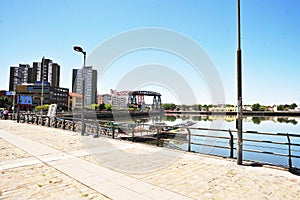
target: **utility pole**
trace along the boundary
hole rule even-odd
[[[237,3],[238,9],[237,7],[238,13],[237,11],[238,25],[238,39],[237,58],[237,105],[238,109],[237,116],[237,131],[238,129],[237,136],[237,163],[238,165],[242,165],[243,155],[242,156],[243,150],[243,137],[242,131],[243,127],[242,125],[243,121],[242,114],[243,116],[242,99],[242,53],[241,48],[240,19],[240,0],[238,0]]]

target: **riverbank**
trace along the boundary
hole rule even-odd
[[[280,168],[271,168],[267,166],[259,167],[252,167],[244,161],[245,165],[237,165],[235,160],[173,150],[142,144],[110,139],[105,137],[95,138],[88,136],[81,136],[75,132],[29,124],[22,124],[11,121],[1,120],[0,125],[1,156],[0,167],[0,194],[0,199],[136,199],[294,199],[299,199],[300,193],[300,177],[292,174]]]

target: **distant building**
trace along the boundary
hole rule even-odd
[[[60,65],[56,64],[58,63],[52,63],[54,62],[50,59],[48,59],[42,58],[42,61],[40,62],[33,62],[33,65],[31,83],[35,83],[37,81],[42,81],[49,82],[51,86],[54,86],[59,87],[60,77]]]
[[[99,104],[103,104],[101,103],[107,104],[111,104],[112,106],[112,95],[110,94],[102,94],[104,95],[99,95],[100,99],[99,100]]]
[[[118,109],[127,109],[128,105],[128,101],[129,93],[133,91],[121,91],[117,92],[116,90],[112,90],[111,88],[111,104],[113,108]]]
[[[208,109],[209,112],[236,112],[238,111],[237,106],[233,106],[219,105],[215,105],[209,108]],[[249,106],[243,106],[243,111],[249,111]]]
[[[110,90],[111,94],[106,94],[100,95],[100,102],[106,104],[111,104],[113,109],[121,110],[125,110],[129,108],[133,108],[131,109],[138,108],[142,110],[143,110],[151,108],[153,110],[159,110],[162,108],[161,103],[161,94],[156,92],[148,91],[117,91],[112,89]],[[152,96],[153,98],[153,103],[151,104],[146,104],[144,96]]]
[[[24,84],[22,85],[17,85],[16,88],[18,99],[16,103],[17,107],[19,107],[21,111],[22,110],[30,111],[36,106],[41,105],[41,94],[44,97],[43,104],[57,104],[59,110],[65,110],[65,112],[68,108],[68,99],[69,89],[60,87],[52,86],[49,84],[44,84],[43,86],[40,84]]]
[[[92,70],[92,66],[88,66],[84,68],[85,74],[85,102],[84,100],[85,106],[88,106],[92,104],[97,103],[97,70],[93,69]],[[83,73],[83,69],[73,69],[72,82],[72,92],[80,94],[82,94]]]
[[[27,83],[32,83],[31,81],[31,77],[32,69],[31,69],[29,64],[19,64],[19,66],[11,66],[10,69],[10,74],[9,87],[9,91],[13,91],[16,89],[16,85],[18,84]]]
[[[19,64],[19,66],[12,66],[11,65],[10,70],[9,91],[15,91],[16,89],[16,85],[25,84],[33,84],[39,81],[49,82],[51,86],[54,86],[59,87],[60,77],[60,67],[57,63],[53,63],[52,60],[43,58],[41,62],[33,62],[33,67],[31,68],[29,64]]]
[[[69,92],[68,108],[68,110],[69,112],[74,110],[75,109],[81,109],[82,97],[82,95],[77,93]]]

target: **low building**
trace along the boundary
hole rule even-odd
[[[82,95],[77,93],[69,92],[69,96],[68,100],[69,98],[68,105],[68,111],[70,112],[74,110],[75,109],[81,109],[82,107]]]
[[[107,104],[111,104],[112,106],[112,95],[110,94],[103,94],[98,96],[100,97],[100,98],[98,102],[100,103],[98,104],[104,104],[102,103]]]
[[[68,101],[69,89],[60,87],[52,86],[47,82],[43,83],[45,84],[38,83],[34,84],[30,84],[16,85],[16,93],[18,97],[17,103],[16,103],[20,108],[20,110],[24,110],[29,111],[33,110],[34,107],[37,106],[41,105],[41,97],[43,97],[43,105],[46,104],[57,104],[58,110],[65,110],[65,112],[68,108]]]
[[[112,90],[111,88],[111,103],[113,108],[116,109],[127,109],[128,107],[128,101],[129,93],[132,91],[120,91]]]

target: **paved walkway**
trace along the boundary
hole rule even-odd
[[[300,199],[300,177],[283,170],[266,167],[237,166],[235,161],[151,146],[143,144],[133,143],[105,138],[94,138],[90,136],[80,137],[78,133],[28,124],[19,124],[13,121],[0,121],[0,199],[294,199]]]

